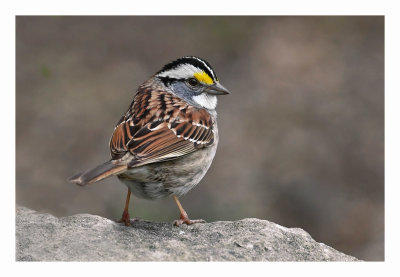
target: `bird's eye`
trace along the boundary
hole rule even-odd
[[[197,80],[198,79],[193,78],[189,78],[188,81],[187,81],[190,86],[195,87],[199,84]]]

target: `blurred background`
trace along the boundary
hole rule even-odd
[[[114,177],[86,187],[79,187],[65,181],[69,176],[110,159],[108,142],[115,125],[129,105],[137,87],[168,62],[184,55],[196,55],[210,62],[222,83],[232,94],[220,98],[218,107],[220,142],[212,167],[201,183],[180,200],[192,218],[202,218],[208,221],[231,220],[253,217],[269,220],[285,226],[304,228],[315,239],[348,254],[367,260],[384,260],[384,17],[201,17],[161,17],[143,16],[121,17],[31,17],[17,16],[16,21],[16,203],[39,211],[65,216],[81,213],[90,213],[116,220],[122,215],[127,188]],[[149,220],[171,222],[180,215],[175,204],[170,198],[154,201],[132,198],[130,211],[132,216]]]

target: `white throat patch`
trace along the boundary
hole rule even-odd
[[[199,95],[193,97],[193,99],[196,103],[205,108],[210,110],[214,110],[216,108],[217,104],[217,96],[213,95],[210,95],[206,93],[203,93]]]

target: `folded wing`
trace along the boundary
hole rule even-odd
[[[139,89],[131,106],[125,115],[116,126],[110,142],[110,147],[113,161],[120,159],[127,162],[129,167],[134,167],[146,164],[164,161],[178,158],[210,145],[214,140],[214,133],[211,116],[206,110],[197,108],[188,104],[175,95],[162,91],[154,91],[145,87]],[[128,160],[125,159],[128,152],[130,154]]]

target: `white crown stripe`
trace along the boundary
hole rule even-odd
[[[182,64],[172,69],[162,72],[156,76],[162,77],[166,77],[178,79],[185,79],[193,77],[194,74],[198,72],[199,72],[200,69],[190,64]]]
[[[175,66],[167,70],[162,71],[157,74],[157,76],[161,77],[178,78],[176,79],[185,78],[191,78],[190,73],[199,73],[203,71],[203,69],[190,63],[191,62],[186,62],[188,63],[182,63]],[[191,56],[187,56],[182,58],[183,59],[185,58],[195,60],[201,63],[202,67],[204,68],[210,73],[213,80],[216,80],[216,76],[215,73],[211,67],[203,60],[197,57]],[[188,71],[185,75],[184,70],[185,69]]]
[[[215,78],[216,80],[215,75],[212,69],[202,60],[198,58],[193,56],[189,56],[188,58],[192,58],[197,60],[203,64],[211,73],[212,75],[212,77],[215,81]]]

